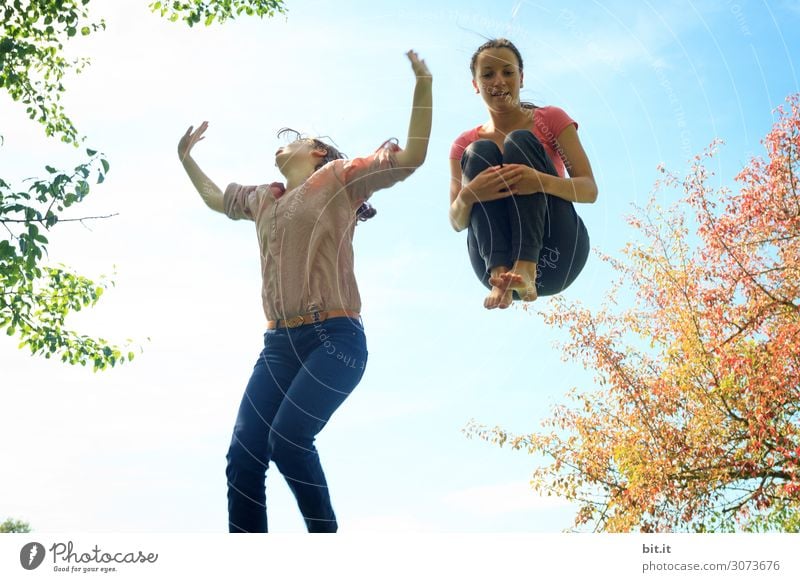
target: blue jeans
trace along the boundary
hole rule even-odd
[[[360,320],[341,317],[292,329],[284,328],[265,332],[265,346],[256,363],[240,406],[227,458],[229,532],[267,532],[265,481],[268,466],[271,460],[283,475],[294,495],[309,532],[337,532],[337,524],[326,481],[314,442],[315,437],[324,427],[332,415],[361,380],[367,361],[366,337]]]
[[[470,258],[475,274],[487,288],[491,269],[501,266],[511,268],[516,260],[537,262],[536,288],[539,296],[555,295],[571,285],[583,268],[588,257],[590,245],[587,230],[570,201],[545,193],[526,193],[473,205],[467,239]],[[523,164],[545,173],[556,176],[555,167],[538,139],[529,130],[516,130],[509,133],[504,142],[503,153],[492,140],[481,139],[469,145],[462,156],[461,165],[465,180],[470,180],[489,167],[504,164]]]

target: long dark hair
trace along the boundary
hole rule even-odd
[[[510,40],[501,37],[488,40],[478,47],[471,57],[470,66],[471,73],[474,79],[476,73],[477,59],[480,54],[485,50],[490,49],[497,49],[504,48],[510,50],[514,54],[517,59],[520,73],[524,71],[523,59],[519,50]],[[527,109],[536,109],[537,107],[534,103],[525,101],[520,101],[520,107]]]
[[[304,140],[308,140],[312,141],[316,149],[324,150],[326,153],[314,169],[318,170],[328,163],[338,159],[345,159],[347,156],[334,146],[319,139],[306,137],[302,133],[287,127],[278,130],[277,137],[281,138],[288,135],[292,141]],[[356,216],[357,220],[362,222],[374,217],[377,213],[376,209],[366,202],[363,202],[356,212]]]

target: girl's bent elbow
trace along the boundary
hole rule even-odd
[[[413,154],[406,156],[402,159],[401,165],[404,167],[414,171],[421,167],[425,161],[426,157],[426,153],[424,152],[420,154]]]
[[[598,188],[596,183],[593,179],[589,184],[589,187],[585,191],[583,196],[584,202],[592,204],[596,202],[598,197]]]
[[[467,224],[460,224],[456,221],[452,215],[448,218],[450,218],[450,222],[451,226],[455,232],[460,232],[466,229],[467,228]]]

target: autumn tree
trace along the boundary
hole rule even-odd
[[[543,456],[546,461],[533,472],[532,485],[541,493],[560,495],[578,504],[574,528],[601,531],[800,531],[800,191],[800,96],[795,95],[777,110],[779,118],[763,141],[767,158],[753,158],[735,178],[735,188],[716,185],[708,166],[721,143],[716,141],[702,156],[696,156],[690,172],[682,177],[664,169],[648,204],[629,218],[637,242],[628,243],[620,258],[604,257],[619,276],[602,309],[592,310],[559,297],[542,313],[546,323],[566,330],[569,340],[563,344],[564,358],[595,372],[596,387],[570,391],[571,405],[558,406],[542,431],[520,436],[471,422],[467,434]],[[664,209],[655,201],[677,191],[680,200]],[[616,306],[615,299],[625,291],[634,297],[625,309]]]
[[[44,163],[44,177],[28,179],[24,185],[14,185],[9,177],[0,178],[0,330],[20,339],[20,346],[47,358],[54,355],[71,364],[92,365],[97,371],[131,359],[134,354],[101,338],[92,338],[68,328],[65,321],[68,314],[95,305],[106,287],[106,282],[95,282],[65,267],[46,264],[49,232],[67,222],[91,220],[98,217],[64,215],[87,197],[95,184],[102,183],[111,165],[97,149],[85,148],[86,160],[71,169],[60,169]],[[68,71],[79,73],[89,62],[84,58],[69,60],[64,55],[64,46],[72,37],[90,35],[106,29],[103,21],[92,21],[89,12],[90,0],[8,0],[0,4],[0,87],[11,99],[24,105],[27,116],[42,126],[46,135],[77,147],[86,142],[60,104],[65,90],[63,81]],[[151,10],[173,21],[181,20],[190,26],[200,22],[209,25],[242,15],[272,16],[285,12],[282,0],[187,0],[149,3]]]

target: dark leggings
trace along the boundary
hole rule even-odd
[[[468,250],[474,271],[485,287],[492,288],[488,281],[491,269],[502,266],[511,268],[516,260],[537,262],[536,288],[539,296],[554,295],[566,289],[576,278],[586,263],[590,246],[588,232],[570,201],[544,193],[515,195],[492,201],[475,204],[472,208],[468,233]],[[466,149],[460,161],[464,180],[469,181],[487,168],[504,164],[523,164],[545,173],[557,176],[556,169],[538,139],[529,130],[517,130],[507,134],[503,153],[493,141],[484,139],[473,142]]]

